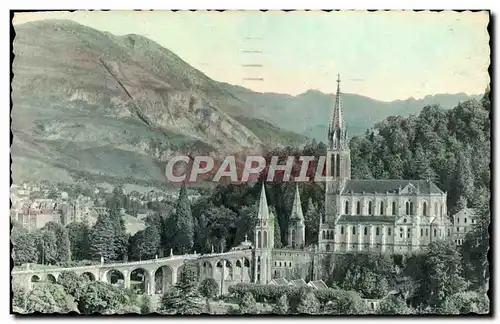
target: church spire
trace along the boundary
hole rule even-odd
[[[331,147],[334,146],[338,147],[342,145],[345,139],[346,135],[345,127],[342,112],[342,103],[340,85],[341,80],[340,79],[340,74],[338,74],[337,83],[337,90],[335,98],[335,101],[331,118],[329,126],[328,136],[328,140]]]
[[[296,190],[292,208],[292,212],[291,217],[294,218],[301,220],[305,219],[304,218],[302,209],[301,204],[299,189],[298,184],[296,186]]]
[[[265,219],[269,218],[269,211],[266,196],[264,183],[263,181],[260,197],[258,211],[258,218],[261,219]]]

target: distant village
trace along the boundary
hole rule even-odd
[[[112,195],[113,187],[67,184],[60,184],[47,182],[37,183],[11,184],[11,209],[10,214],[11,220],[18,222],[30,231],[41,228],[47,223],[53,221],[65,225],[74,222],[86,222],[93,227],[99,215],[107,214],[106,197]],[[128,232],[132,234],[145,228],[144,219],[154,213],[154,205],[160,203],[173,208],[178,196],[178,190],[163,191],[155,189],[144,192],[140,192],[136,190],[124,191],[130,206],[121,210]],[[201,197],[200,192],[194,191],[188,191],[188,197],[192,202]]]

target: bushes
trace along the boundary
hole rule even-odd
[[[330,288],[315,290],[309,287],[300,287],[240,283],[229,287],[229,293],[241,301],[245,295],[250,293],[257,302],[277,303],[284,294],[288,303],[288,313],[298,313],[306,295],[310,300],[312,295],[319,301],[320,311],[332,314],[354,314],[363,312],[365,307],[360,297],[354,292],[349,292],[342,290]]]
[[[244,283],[240,283],[234,286],[230,286],[228,290],[230,294],[241,300],[246,293],[251,293],[257,302],[263,302],[276,303],[281,296],[285,294],[289,296],[298,295],[300,289],[296,287],[284,286],[270,285],[252,284]]]

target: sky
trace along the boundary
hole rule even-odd
[[[487,30],[489,19],[488,13],[456,12],[414,12],[410,11],[374,12],[355,11],[325,12],[268,12],[250,11],[216,12],[124,11],[92,12],[84,11],[72,12],[53,12],[15,13],[13,24],[18,24],[41,19],[70,19],[87,26],[118,35],[134,33],[148,37],[178,55],[185,61],[215,80],[242,86],[260,92],[272,92],[296,95],[312,89],[328,93],[335,93],[337,74],[341,75],[343,92],[354,93],[385,101],[402,100],[412,97],[416,99],[439,93],[457,93],[482,94],[489,83],[488,69],[490,60],[489,37]]]

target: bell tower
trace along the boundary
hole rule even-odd
[[[340,86],[341,81],[339,73],[337,81],[337,90],[333,109],[330,120],[327,137],[326,172],[325,195],[325,214],[320,223],[319,240],[319,246],[320,250],[333,250],[333,241],[335,220],[340,213],[340,201],[339,194],[343,188],[347,180],[351,179],[351,169],[350,152],[347,132],[343,118],[342,111],[342,102]]]
[[[272,250],[274,247],[274,215],[271,214],[268,207],[264,183],[263,182],[261,191],[258,209],[258,217],[255,229],[255,254],[254,281],[262,284],[266,284],[271,280]]]

